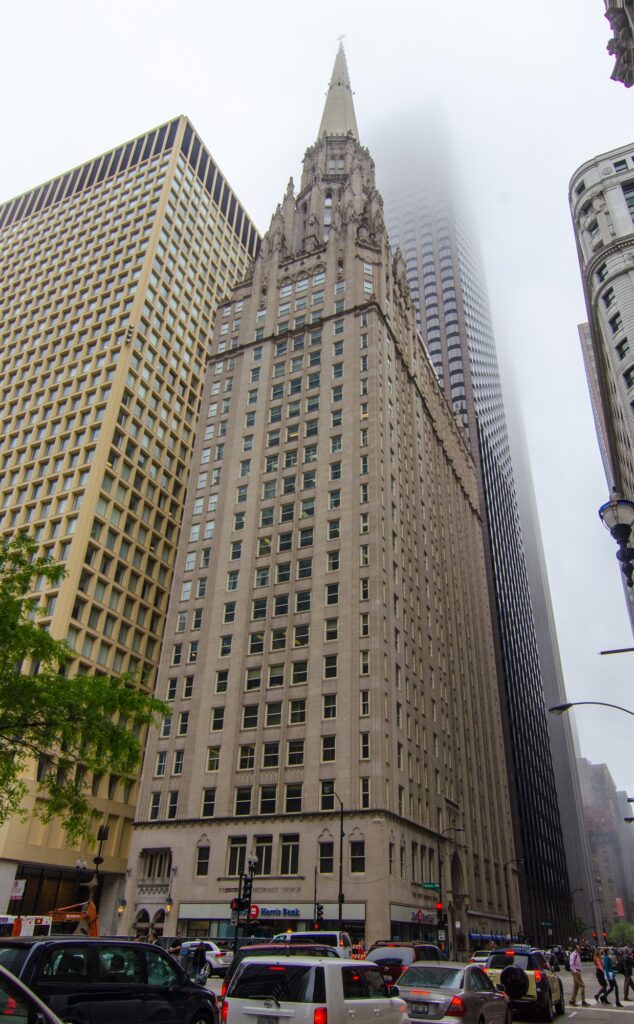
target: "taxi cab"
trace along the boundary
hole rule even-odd
[[[509,997],[511,1009],[519,1016],[527,1015],[542,1021],[553,1022],[555,1015],[563,1015],[565,1011],[563,987],[557,971],[551,968],[543,952],[528,946],[515,945],[491,951],[484,968],[490,980],[495,984],[500,984]]]

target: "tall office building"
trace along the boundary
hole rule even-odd
[[[386,221],[392,245],[402,251],[416,308],[419,326],[440,381],[453,408],[462,421],[477,468],[478,491],[485,523],[484,539],[502,707],[516,849],[522,864],[510,866],[518,871],[524,932],[534,940],[546,943],[555,935],[567,939],[571,926],[570,891],[546,716],[540,665],[496,350],[483,274],[468,218],[460,203],[453,166],[443,132],[424,118],[416,131],[413,117],[403,124],[393,121],[377,135],[376,155],[378,180],[384,196]]]
[[[623,822],[624,810],[629,814],[626,794],[618,792],[606,764],[593,764],[584,758],[579,758],[579,764],[585,820],[591,853],[596,892],[598,930],[607,930],[620,921],[631,920],[633,910],[632,899],[634,884],[631,856],[631,825]]]
[[[595,157],[578,168],[571,179],[569,197],[589,323],[579,328],[594,415],[609,491],[616,491],[624,498],[634,501],[634,283],[632,275],[634,255],[634,144]],[[630,619],[634,626],[634,588],[626,587],[625,592]],[[622,563],[623,570],[630,566]]]
[[[466,948],[468,934],[505,936],[509,914],[519,920],[514,877],[507,906],[503,865],[514,858],[480,521],[473,464],[463,434],[444,398],[416,327],[404,264],[391,255],[371,158],[360,143],[343,49],[339,49],[316,143],[307,150],[298,195],[290,181],[249,276],[218,314],[157,688],[173,708],[147,746],[121,931],[161,924],[165,904],[171,908],[170,932],[226,935],[241,872],[254,868],[252,929],[261,934],[312,926],[316,902],[322,904],[324,927],[342,923],[356,938],[438,937],[436,904],[440,882],[452,947]]]
[[[87,673],[137,671],[152,686],[159,654],[193,445],[212,320],[219,299],[245,271],[257,248],[257,233],[190,123],[182,116],[0,206],[0,315],[4,334],[0,367],[0,429],[3,438],[0,489],[0,528],[4,536],[26,529],[68,573],[59,586],[41,591],[42,622],[54,637],[67,639],[78,653],[78,667]],[[14,877],[25,881],[23,898],[2,907],[3,912],[42,913],[86,896],[77,887],[76,860],[91,860],[95,849],[69,849],[59,823],[30,818],[11,821],[0,829],[0,887],[7,900]],[[137,791],[136,779],[95,776],[88,781],[101,822],[110,828],[103,850],[104,912],[107,920],[125,872]],[[37,772],[46,767],[34,765],[27,806],[38,803]]]

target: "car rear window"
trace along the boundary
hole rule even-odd
[[[323,968],[316,966],[281,964],[257,964],[253,963],[244,965],[234,978],[227,993],[227,997],[234,997],[246,999],[272,999],[278,1002],[321,1003],[326,1001],[324,973]]]
[[[415,959],[415,954],[413,949],[408,947],[383,947],[370,951],[366,956],[366,960],[384,965],[399,965],[412,963]]]
[[[507,966],[512,965],[520,968],[524,970],[531,969],[529,965],[529,956],[526,954],[498,954],[490,957],[487,966],[494,969],[503,969]]]
[[[11,944],[9,945],[0,945],[0,964],[16,976],[19,977],[23,966],[29,953],[30,946],[24,945]]]
[[[453,968],[446,968],[435,966],[410,966],[399,979],[399,986],[423,986],[431,988],[437,988],[462,989],[464,981],[464,971]]]
[[[337,937],[334,935],[323,934],[315,934],[314,938],[309,935],[300,935],[294,936],[292,933],[287,940],[292,944],[301,944],[326,945],[336,947],[337,945]]]

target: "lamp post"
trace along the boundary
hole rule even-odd
[[[333,788],[332,793],[339,802],[340,810],[339,854],[339,880],[338,903],[338,931],[343,930],[343,906],[344,902],[343,883],[343,842],[345,834],[344,831],[344,807],[341,799]]]
[[[634,502],[620,497],[617,491],[613,491],[609,501],[603,504],[598,511],[601,521],[618,545],[618,550],[616,556],[621,565],[621,571],[625,577],[628,588],[632,588],[634,584],[634,549],[628,545],[634,523]]]
[[[505,862],[503,866],[505,883],[509,929],[509,941],[512,942],[512,922],[510,896],[510,893],[507,868],[514,863],[517,866],[523,864],[523,858],[518,859],[511,859]]]
[[[443,862],[441,854],[441,842],[443,838],[450,833],[465,832],[464,827],[450,827],[438,833],[437,853],[438,863],[438,897],[437,918],[437,928],[440,932],[440,920],[445,918],[443,902],[443,880],[442,876]],[[440,939],[438,943],[440,946]]]
[[[553,706],[547,709],[549,713],[561,716],[573,707],[586,705],[599,706],[612,708],[634,716],[634,711],[611,703],[596,701],[576,701],[572,702],[568,702]]]
[[[595,904],[599,904],[599,927],[597,931],[597,939],[599,940],[599,944],[602,944],[603,938],[603,927],[602,906],[602,902],[600,898],[595,898],[591,900],[591,908],[593,908]],[[594,915],[594,909],[593,909],[594,925],[596,930],[597,919]]]

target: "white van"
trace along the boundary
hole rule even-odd
[[[390,996],[381,971],[377,965],[349,959],[331,958],[307,958],[299,956],[290,958],[276,957],[244,958],[228,987],[221,1010],[221,1024],[279,1024],[292,1018],[295,1024],[340,1024],[354,1018],[355,1024],[376,1024],[378,1018],[382,1024],[404,1024],[408,1021],[407,1004],[400,997]]]
[[[352,943],[349,934],[344,931],[328,931],[315,930],[311,931],[300,931],[279,933],[273,937],[272,942],[282,942],[287,941],[294,944],[303,944],[310,943],[335,947],[343,957],[349,957],[352,952]]]

